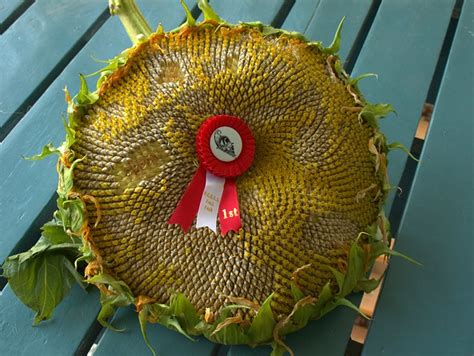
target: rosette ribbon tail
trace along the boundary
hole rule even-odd
[[[238,232],[242,226],[241,221],[237,190],[236,182],[234,178],[227,178],[225,182],[224,189],[220,203],[219,210],[219,215],[218,215],[220,224],[221,234],[223,237],[230,231]]]
[[[225,236],[228,231],[238,231],[241,226],[240,214],[235,179],[231,178],[227,178],[217,177],[200,165],[168,222],[171,224],[179,224],[186,233],[189,229],[197,215],[196,228],[205,227],[209,227],[213,232],[217,233],[217,218],[219,219],[220,225],[221,235]]]
[[[170,224],[179,224],[186,233],[191,226],[198,212],[206,183],[206,168],[200,165],[182,197],[181,198],[168,222]]]

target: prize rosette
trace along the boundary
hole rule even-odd
[[[197,171],[170,219],[168,223],[181,225],[184,231],[188,231],[195,217],[197,216],[196,228],[208,226],[212,231],[217,232],[216,220],[217,216],[220,223],[221,234],[225,236],[228,231],[238,231],[242,226],[241,222],[236,183],[236,178],[245,173],[252,163],[255,151],[255,142],[249,127],[239,118],[227,115],[217,115],[204,121],[199,130],[196,137],[196,149],[200,164]]]
[[[2,267],[13,291],[37,312],[35,321],[47,320],[74,280],[81,280],[79,273],[100,289],[102,309],[97,319],[106,327],[116,308],[135,304],[143,332],[146,322],[157,322],[188,336],[202,334],[213,341],[228,344],[271,344],[277,355],[288,349],[282,338],[341,305],[355,307],[345,297],[355,290],[371,291],[380,281],[367,278],[367,272],[378,256],[393,254],[389,247],[389,225],[382,209],[388,191],[387,156],[390,147],[379,129],[378,120],[392,111],[391,105],[367,103],[356,84],[363,76],[350,79],[337,56],[341,26],[330,46],[306,40],[303,36],[256,23],[229,24],[220,18],[204,0],[198,1],[205,20],[197,24],[184,3],[187,22],[173,32],[151,31],[132,0],[111,0],[111,11],[119,15],[135,45],[115,58],[101,72],[97,91],[90,92],[82,76],[80,93],[72,100],[67,93],[68,118],[66,142],[57,149],[48,144],[37,158],[58,153],[58,207],[53,220],[44,226],[42,237],[32,251],[10,257]],[[40,275],[42,263],[53,266],[65,280],[56,280],[58,295],[44,307],[42,296],[53,291]]]

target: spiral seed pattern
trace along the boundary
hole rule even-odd
[[[328,67],[328,55],[298,39],[283,35],[263,36],[257,29],[217,27],[207,24],[179,33],[155,35],[131,54],[127,65],[116,72],[102,86],[100,99],[90,107],[76,130],[76,141],[72,148],[83,160],[75,169],[74,184],[76,191],[95,197],[99,201],[102,216],[97,227],[91,229],[91,237],[107,269],[129,285],[134,294],[151,297],[165,304],[173,292],[182,292],[202,314],[207,307],[216,312],[227,303],[227,296],[243,297],[261,304],[273,291],[272,308],[276,314],[289,314],[294,304],[290,289],[293,272],[304,265],[311,265],[298,272],[296,284],[306,293],[317,296],[322,287],[333,278],[326,264],[342,271],[346,266],[348,246],[366,226],[374,222],[378,213],[377,188],[360,195],[370,187],[380,187],[381,183],[375,172],[374,158],[367,148],[375,129],[359,121],[357,112],[343,109],[356,106],[355,100],[344,83],[335,77]],[[253,166],[237,182],[243,227],[240,232],[222,237],[205,228],[183,232],[180,227],[167,222],[197,168],[195,136],[204,119],[219,114],[237,116],[249,125],[255,138],[256,150]],[[87,210],[91,227],[98,215],[92,204]]]

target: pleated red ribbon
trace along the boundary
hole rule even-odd
[[[253,161],[255,150],[255,143],[252,133],[244,121],[236,117],[227,115],[218,115],[206,119],[199,129],[196,138],[196,149],[200,164],[197,170],[168,222],[172,224],[179,224],[186,233],[192,225],[197,215],[197,227],[207,226],[216,232],[216,217],[220,224],[220,230],[222,237],[230,231],[238,231],[242,227],[236,183],[236,178],[248,170]]]

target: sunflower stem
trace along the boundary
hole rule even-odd
[[[109,8],[111,15],[117,15],[131,40],[134,44],[138,44],[145,38],[151,35],[152,31],[151,27],[148,24],[135,2],[135,0],[109,0]]]

